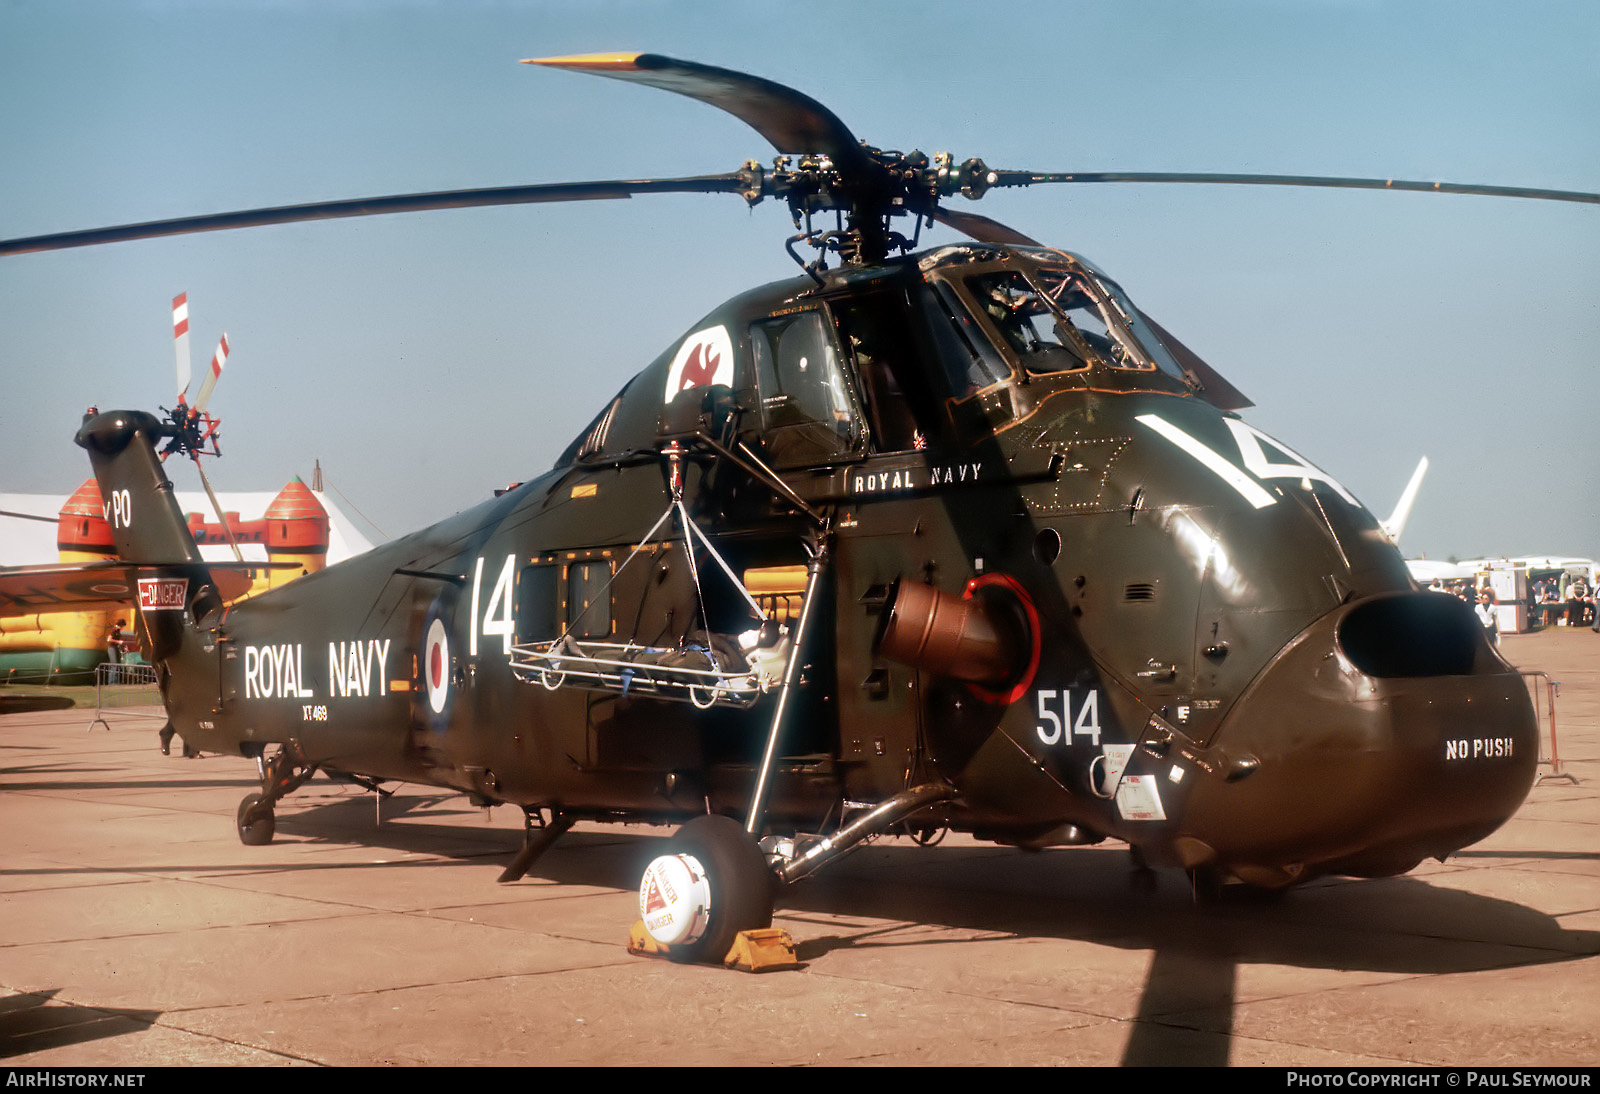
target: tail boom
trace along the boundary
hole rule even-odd
[[[74,440],[88,451],[100,489],[104,511],[120,559],[138,570],[139,610],[152,643],[151,660],[160,662],[176,651],[186,630],[192,630],[200,619],[223,608],[222,598],[183,515],[154,445],[169,432],[162,420],[140,410],[88,414]]]

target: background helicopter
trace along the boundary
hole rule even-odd
[[[1415,592],[1386,536],[1339,482],[1229,414],[1249,403],[1089,264],[941,203],[999,186],[1084,182],[867,148],[820,103],[764,79],[648,54],[539,61],[677,92],[733,112],[794,159],[719,176],[433,195],[273,210],[1,243],[5,254],[354,213],[678,191],[782,198],[817,257],[800,281],[754,290],[714,311],[621,392],[548,474],[501,499],[228,616],[155,469],[159,421],[131,411],[87,416],[77,441],[90,452],[124,557],[149,569],[140,596],[172,721],[200,747],[237,747],[263,761],[263,792],[240,803],[239,834],[247,844],[271,839],[273,803],[321,767],[364,777],[437,782],[527,809],[531,828],[515,877],[577,818],[693,819],[645,873],[640,907],[651,936],[692,956],[721,954],[735,931],[770,920],[769,862],[787,882],[914,815],[1029,848],[1121,837],[1158,859],[1274,888],[1328,872],[1390,874],[1483,837],[1521,801],[1537,750],[1527,697],[1456,602]],[[906,215],[956,224],[983,243],[899,259],[917,240],[897,232]],[[1597,195],[1450,186],[1463,192],[1599,203]],[[652,497],[669,505],[639,538]],[[1424,187],[1343,179],[1295,184]],[[551,697],[569,681],[590,700]]]

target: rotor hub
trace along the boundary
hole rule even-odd
[[[843,171],[828,155],[777,156],[769,171],[752,159],[738,173],[742,186],[740,193],[751,206],[770,196],[787,202],[801,239],[821,252],[834,251],[848,264],[872,263],[913,248],[916,241],[889,229],[893,218],[910,214],[920,219],[932,218],[942,199],[958,193],[975,200],[999,182],[999,175],[975,156],[957,166],[951,153],[938,153],[932,159],[917,149],[909,153],[872,148],[863,142],[859,147],[865,162]],[[815,228],[813,218],[831,212],[843,218],[843,226],[830,230]]]

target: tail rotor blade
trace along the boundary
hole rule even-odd
[[[191,362],[189,344],[189,326],[187,298],[186,293],[180,293],[172,302],[173,329],[175,344],[177,391],[178,404],[183,404],[191,381]]]
[[[208,371],[202,382],[194,407],[197,412],[203,413],[206,409],[229,353],[229,347],[226,333],[224,332],[212,360]]]

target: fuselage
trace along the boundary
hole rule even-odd
[[[917,784],[947,784],[953,796],[919,818],[1027,847],[1121,837],[1150,858],[1278,886],[1327,872],[1391,874],[1480,838],[1507,818],[1530,788],[1537,752],[1533,714],[1521,682],[1454,600],[1418,591],[1376,519],[1333,478],[1226,409],[1243,401],[1083,259],[1042,249],[965,246],[757,289],[718,308],[622,389],[548,473],[442,523],[227,610],[209,613],[169,655],[168,711],[191,745],[234,752],[293,742],[309,762],[335,770],[456,787],[484,799],[598,818],[666,820],[749,808],[779,686],[746,704],[701,703],[646,690],[647,671],[584,686],[580,674],[515,670],[528,651],[622,649],[731,656],[764,613],[796,637],[810,559],[826,557],[810,590],[812,621],[788,656],[796,661],[763,820],[772,832],[814,832]],[[971,631],[986,635],[981,654],[941,653]]]

